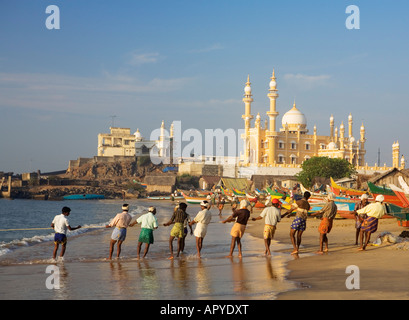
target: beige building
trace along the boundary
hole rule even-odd
[[[242,136],[244,143],[244,152],[239,156],[242,166],[264,166],[299,165],[304,161],[315,156],[323,156],[346,159],[355,166],[365,166],[365,129],[362,123],[358,138],[353,136],[353,119],[350,113],[348,117],[348,127],[346,128],[342,122],[339,128],[335,128],[332,114],[329,120],[330,136],[319,135],[316,125],[309,133],[306,116],[299,110],[294,102],[292,108],[283,115],[280,128],[277,124],[278,112],[276,106],[278,96],[276,77],[273,71],[267,95],[270,103],[270,108],[266,113],[269,119],[263,124],[259,113],[255,118],[254,128],[251,124],[251,120],[255,117],[251,114],[251,104],[253,100],[249,76],[244,91],[245,112],[242,116],[245,130]]]
[[[110,133],[102,133],[98,134],[98,156],[105,156],[109,157],[116,156],[135,156],[135,135],[131,133],[130,128],[124,128],[110,127]]]

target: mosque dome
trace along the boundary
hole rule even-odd
[[[293,108],[284,114],[283,118],[282,119],[282,123],[283,129],[287,123],[288,127],[294,126],[298,127],[299,126],[305,129],[307,124],[306,118],[305,115],[296,108],[296,104],[294,102]]]
[[[338,147],[336,143],[332,141],[333,142],[331,142],[327,145],[327,149],[331,150],[335,150],[339,148]]]
[[[142,140],[142,136],[138,128],[137,130],[134,134],[136,139],[136,141],[138,141]]]

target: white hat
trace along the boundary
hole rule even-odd
[[[265,201],[265,206],[271,206],[272,204],[271,199],[270,201],[269,199]]]
[[[153,212],[157,210],[156,209],[154,206],[150,206],[148,210],[149,212]]]
[[[123,210],[128,211],[129,209],[129,205],[127,204],[123,204],[122,209]]]
[[[376,196],[376,197],[375,201],[379,202],[383,202],[384,200],[384,196],[383,195],[380,195]]]
[[[240,203],[240,209],[247,208],[248,204],[247,200],[241,200]]]
[[[209,203],[207,202],[209,201],[205,200],[201,202],[200,205],[201,206],[207,207]]]
[[[365,193],[366,194],[362,194],[360,198],[361,200],[368,199],[369,198],[367,194]]]

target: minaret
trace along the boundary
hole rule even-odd
[[[353,136],[352,132],[352,128],[353,120],[351,112],[348,118],[348,123],[349,127],[348,130],[349,128],[348,133],[348,137],[352,137]]]
[[[365,128],[363,122],[360,128],[360,141],[361,145],[360,148],[363,149],[364,149],[364,144],[366,140],[365,135]]]
[[[244,96],[243,101],[245,104],[245,112],[242,116],[245,122],[244,144],[244,163],[249,163],[250,157],[250,148],[249,144],[250,140],[250,129],[251,119],[253,119],[253,116],[251,114],[251,104],[253,101],[251,91],[251,86],[249,75],[248,76],[247,81],[244,90]]]
[[[332,142],[334,139],[334,119],[333,115],[331,115],[330,120],[330,136]]]
[[[400,146],[398,140],[397,142],[394,142],[393,146],[392,144],[392,149],[393,167],[395,168],[399,168],[399,162]]]
[[[164,157],[165,155],[165,129],[164,120],[162,120],[161,128],[160,129],[159,146],[159,155],[160,157]]]
[[[269,130],[267,131],[268,147],[269,145],[268,156],[268,163],[273,165],[275,158],[276,150],[276,143],[275,139],[276,135],[276,119],[279,114],[276,109],[276,100],[279,96],[278,93],[276,80],[274,68],[269,86],[269,92],[267,95],[270,100],[270,109],[267,113],[269,120]]]
[[[344,149],[344,134],[345,130],[343,122],[342,121],[340,128],[340,149]]]

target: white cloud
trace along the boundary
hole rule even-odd
[[[135,51],[130,54],[130,57],[128,62],[130,65],[137,66],[150,63],[155,63],[159,60],[160,56],[159,53],[155,52],[151,53],[139,53]]]
[[[100,77],[85,77],[50,74],[28,73],[0,73],[0,95],[2,98],[0,102],[0,107],[15,107],[28,108],[42,110],[58,110],[67,112],[82,113],[87,113],[105,110],[109,110],[113,108],[121,107],[121,102],[127,102],[142,99],[145,94],[157,93],[158,96],[171,92],[180,91],[188,84],[192,82],[192,78],[172,78],[168,79],[154,78],[148,81],[142,81],[134,77],[126,75],[111,75],[107,73]]]
[[[330,75],[316,75],[296,74],[285,74],[284,76],[284,80],[288,82],[292,85],[295,85],[305,89],[310,89],[314,87],[323,86],[329,85],[331,77]]]

